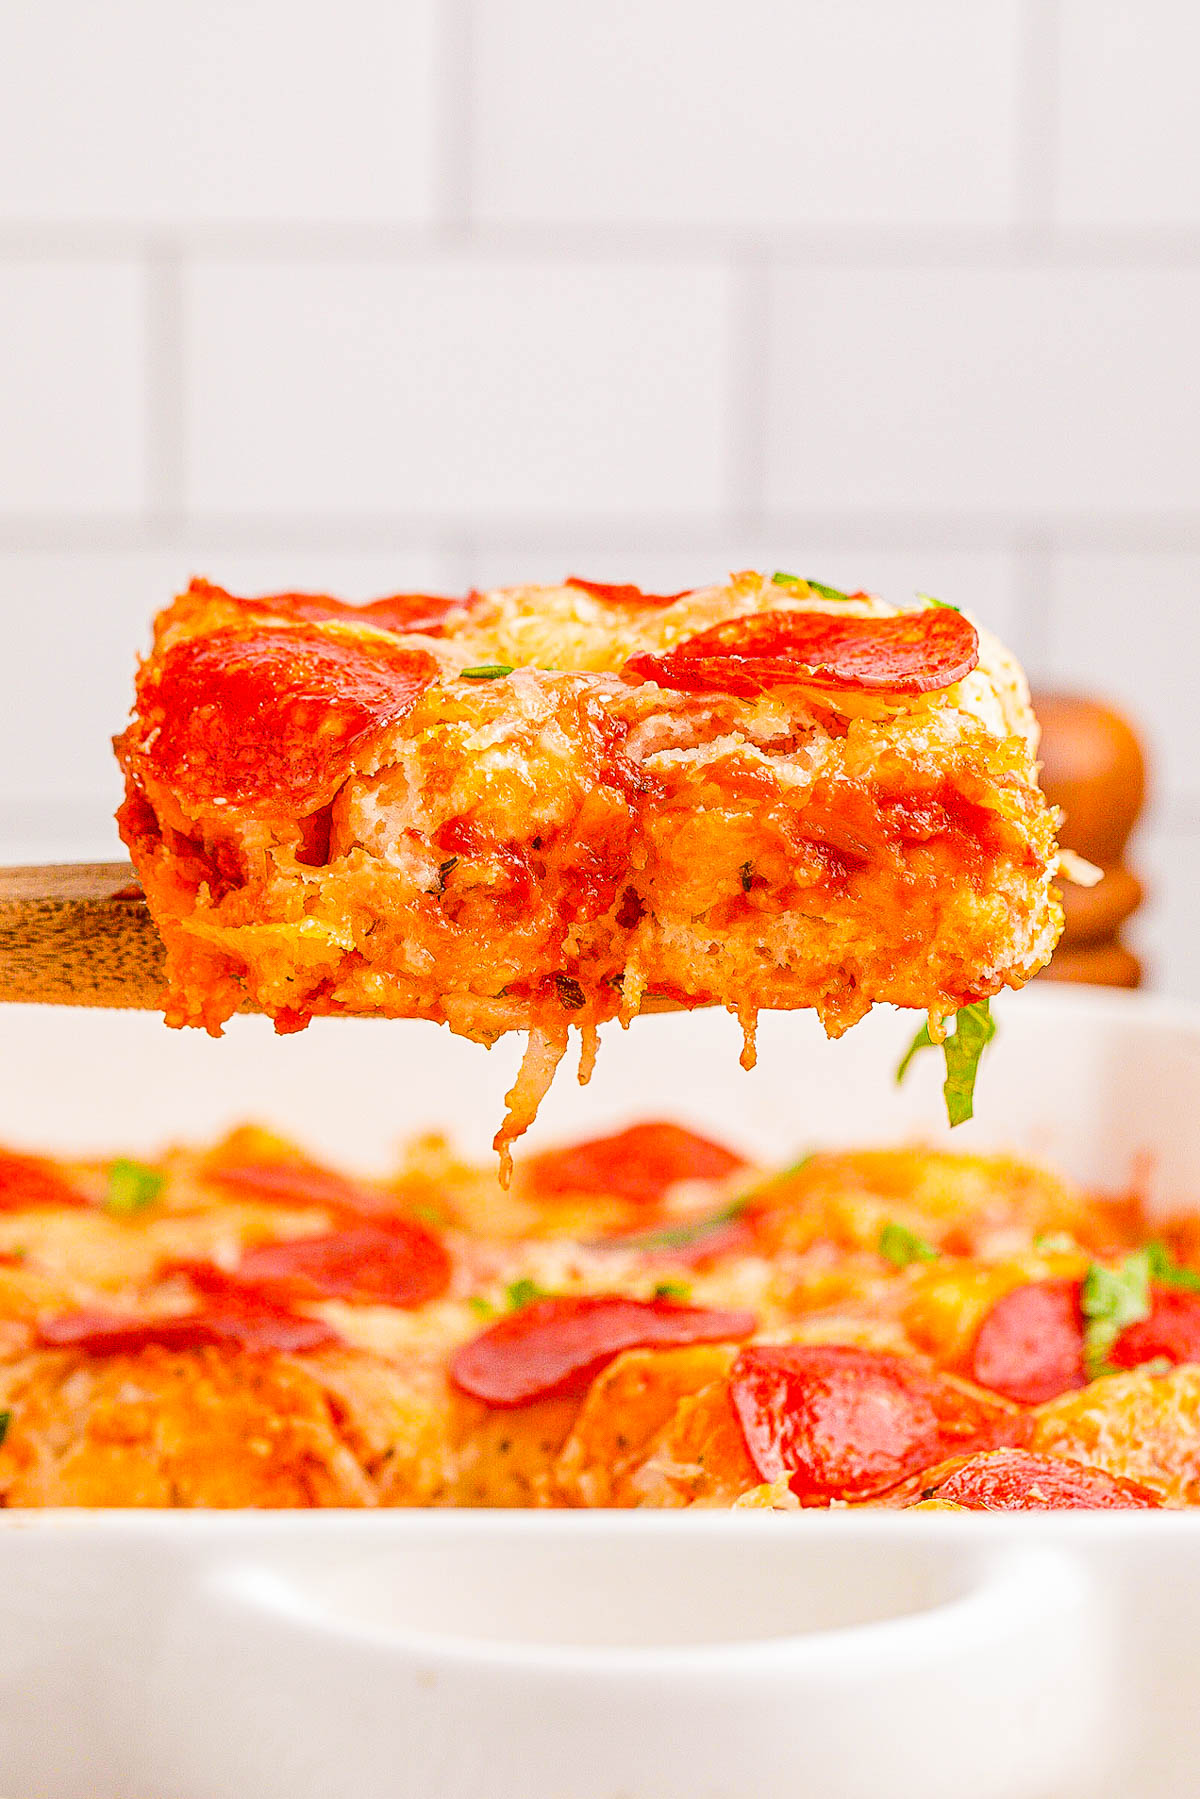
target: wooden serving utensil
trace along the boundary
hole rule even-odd
[[[123,863],[0,868],[0,1001],[81,1005],[112,1008],[162,1009],[164,949],[131,865]]]

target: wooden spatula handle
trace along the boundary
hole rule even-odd
[[[0,868],[0,1001],[62,1004],[141,1009],[161,1008],[163,997],[163,948],[129,863]]]

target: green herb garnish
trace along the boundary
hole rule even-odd
[[[165,1182],[165,1174],[132,1160],[121,1158],[111,1163],[104,1209],[111,1215],[125,1217],[136,1215],[155,1202]]]
[[[1153,1240],[1144,1245],[1144,1252],[1148,1259],[1150,1279],[1160,1284],[1187,1291],[1200,1292],[1200,1272],[1179,1263],[1175,1260],[1167,1246],[1160,1240]]]
[[[507,676],[514,672],[512,665],[497,664],[481,665],[461,670],[461,678],[473,680],[489,680]]]
[[[408,1204],[407,1209],[408,1214],[417,1221],[435,1228],[443,1228],[447,1222],[447,1215],[441,1206],[430,1200],[419,1200]]]
[[[810,578],[805,578],[777,570],[771,577],[772,583],[784,586],[804,586],[824,599],[836,601],[847,601],[850,596],[838,589]]]
[[[1080,1246],[1075,1238],[1065,1231],[1043,1233],[1035,1237],[1033,1246],[1036,1251],[1045,1254],[1060,1254],[1078,1252]]]
[[[653,1297],[657,1299],[664,1299],[685,1302],[690,1299],[692,1290],[690,1284],[684,1281],[677,1281],[667,1280],[658,1283],[654,1288]]]
[[[6,1438],[12,1419],[12,1414],[11,1410],[2,1410],[0,1413],[0,1446],[2,1446]]]
[[[952,610],[961,614],[961,608],[928,594],[918,592],[916,597],[935,607]]]
[[[490,1317],[494,1315],[496,1308],[488,1299],[481,1295],[471,1295],[468,1299],[468,1303],[472,1311],[483,1317]]]
[[[1080,1301],[1085,1320],[1083,1354],[1085,1371],[1089,1380],[1114,1372],[1108,1358],[1116,1339],[1126,1327],[1147,1317],[1151,1308],[1150,1288],[1151,1260],[1146,1248],[1128,1255],[1118,1269],[1111,1269],[1100,1263],[1091,1263],[1082,1281]]]
[[[948,1120],[952,1128],[973,1117],[973,1098],[978,1065],[984,1049],[994,1036],[996,1028],[987,999],[960,1009],[955,1016],[955,1029],[947,1034],[942,1045],[945,1060],[946,1074],[943,1087]],[[917,1033],[896,1070],[897,1085],[903,1080],[914,1057],[918,1052],[933,1046],[927,1022]]]
[[[754,1191],[768,1191],[797,1175],[816,1158],[816,1152],[809,1152],[802,1156],[792,1164],[767,1177]]]
[[[505,1291],[508,1306],[511,1311],[521,1310],[538,1300],[547,1296],[545,1291],[533,1280],[525,1276],[508,1285]]]
[[[689,1248],[741,1216],[749,1205],[748,1195],[730,1200],[726,1205],[701,1217],[674,1225],[633,1235],[608,1240],[608,1246],[644,1250]]]
[[[881,1229],[878,1242],[878,1253],[897,1268],[904,1268],[915,1262],[935,1260],[939,1257],[940,1251],[926,1239],[899,1223],[887,1222]]]

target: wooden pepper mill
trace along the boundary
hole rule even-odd
[[[1066,921],[1063,937],[1043,978],[1121,987],[1138,987],[1143,974],[1139,959],[1121,942],[1121,929],[1143,900],[1143,885],[1123,861],[1127,844],[1141,813],[1146,795],[1146,763],[1139,735],[1121,713],[1097,700],[1050,692],[1034,694],[1034,711],[1041,727],[1042,785],[1049,799],[1066,814],[1059,838],[1063,845],[1101,868],[1104,878],[1091,888],[1061,883]]]

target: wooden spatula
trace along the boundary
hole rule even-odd
[[[118,1008],[157,1009],[163,1004],[163,948],[130,863],[0,868],[0,1001],[68,1004]]]
[[[161,1009],[164,1001],[163,947],[130,863],[0,867],[0,1002],[48,1003],[124,1009]],[[678,1011],[678,1003],[663,996],[647,994],[641,1012]],[[238,1010],[258,1010],[248,1002]]]

